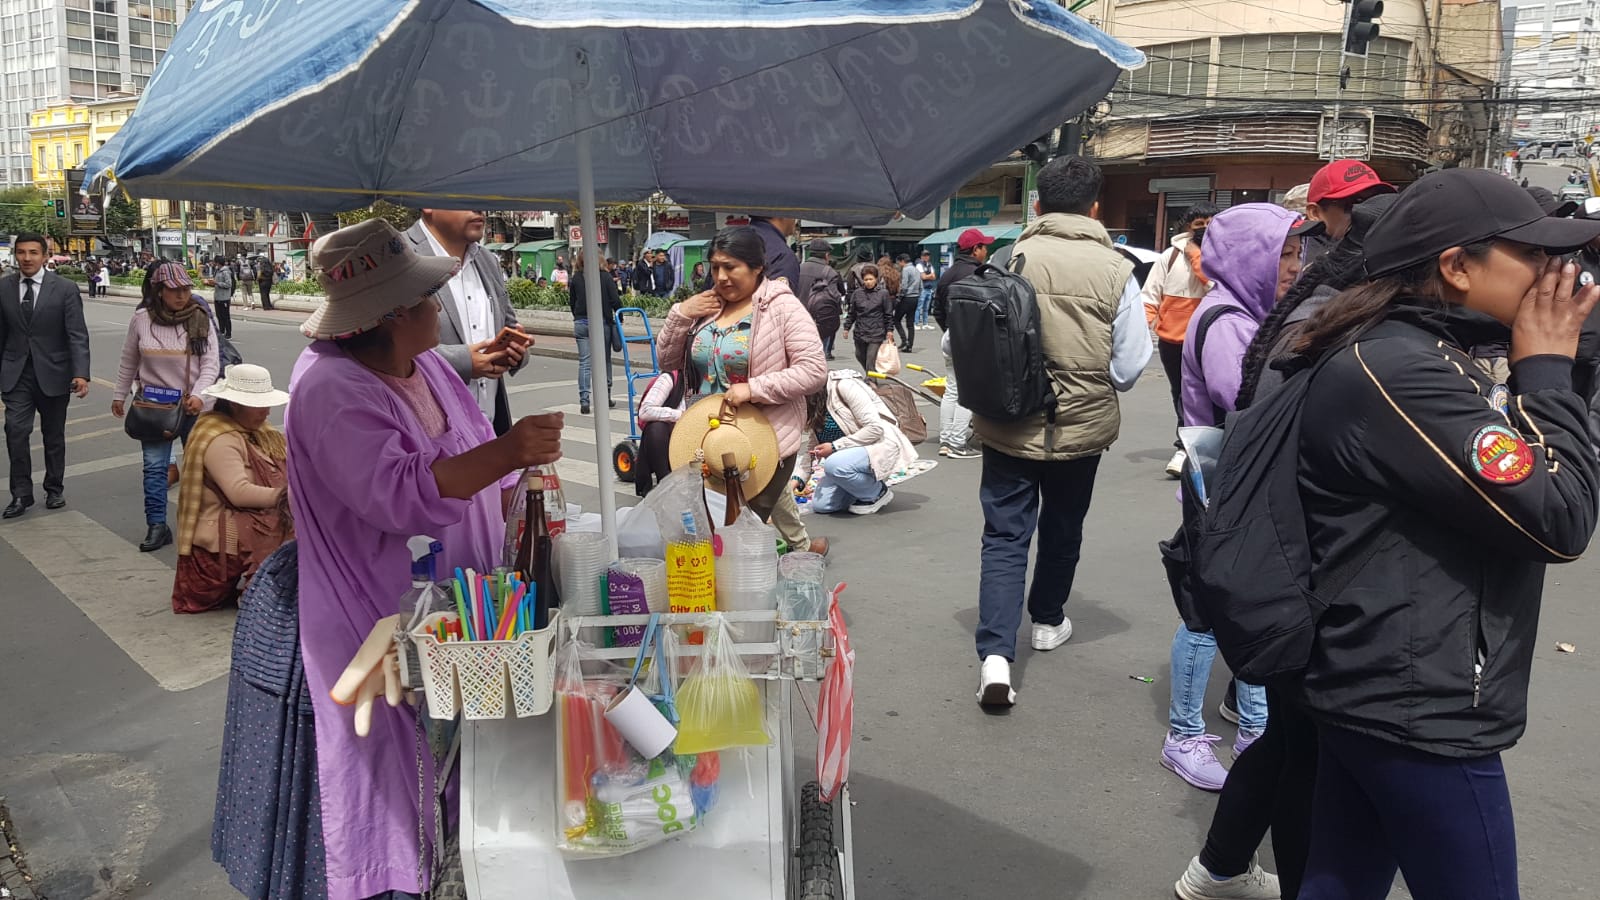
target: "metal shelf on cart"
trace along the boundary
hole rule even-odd
[[[805,662],[820,670],[823,661],[834,655],[830,622],[823,620],[784,620],[775,610],[708,612],[659,614],[660,624],[673,627],[704,627],[710,615],[722,615],[731,625],[752,624],[772,624],[780,637],[791,637],[791,645],[787,648],[782,641],[751,643],[739,642],[734,645],[741,657],[776,659],[780,657],[791,662]],[[568,638],[586,628],[609,628],[647,625],[653,616],[647,614],[563,618],[563,634]],[[626,661],[637,656],[637,647],[622,646],[618,647],[595,647],[584,652],[588,658]],[[816,642],[815,651],[792,652],[792,639],[808,632],[818,632],[822,638]],[[704,645],[679,641],[676,653],[681,657],[697,657],[703,654]],[[750,673],[754,678],[769,679],[794,676],[768,670]],[[809,676],[801,680],[815,680]]]

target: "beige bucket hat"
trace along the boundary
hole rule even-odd
[[[411,307],[441,290],[459,268],[459,262],[451,257],[422,256],[414,252],[408,241],[385,220],[373,219],[340,229],[320,238],[313,244],[309,258],[327,299],[301,326],[302,334],[314,340],[342,339],[372,329],[392,310]]]

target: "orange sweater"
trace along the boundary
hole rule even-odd
[[[1187,232],[1174,236],[1172,245],[1153,266],[1141,292],[1144,301],[1148,325],[1160,340],[1172,343],[1183,343],[1189,321],[1195,309],[1211,286],[1201,270],[1201,250],[1193,245]]]

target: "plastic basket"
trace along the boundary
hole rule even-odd
[[[423,685],[432,718],[452,720],[459,710],[467,720],[503,719],[514,714],[519,718],[542,715],[550,710],[553,700],[552,662],[554,641],[559,628],[559,610],[552,610],[547,628],[526,632],[511,641],[441,642],[426,630],[440,619],[455,617],[447,612],[430,615],[412,635],[422,660]]]

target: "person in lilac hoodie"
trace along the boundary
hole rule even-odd
[[[1192,315],[1184,344],[1181,395],[1184,425],[1221,425],[1227,412],[1233,411],[1242,376],[1242,360],[1263,319],[1293,284],[1300,272],[1301,236],[1321,226],[1275,204],[1253,203],[1232,207],[1211,220],[1206,235],[1202,267],[1215,286]],[[1222,738],[1206,733],[1203,711],[1205,692],[1216,651],[1214,635],[1180,624],[1173,641],[1170,721],[1160,763],[1193,786],[1209,791],[1221,791],[1227,774],[1210,746]],[[1234,744],[1235,757],[1244,751],[1266,728],[1267,708],[1264,688],[1237,682],[1238,736]]]

